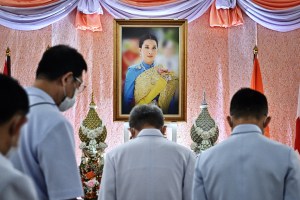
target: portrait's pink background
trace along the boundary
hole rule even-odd
[[[102,17],[103,32],[92,32],[76,30],[74,26],[75,14],[74,12],[66,18],[52,25],[37,31],[17,31],[0,26],[0,52],[2,52],[2,63],[0,68],[2,72],[5,56],[5,51],[7,46],[11,47],[12,70],[12,76],[18,79],[25,86],[30,86],[34,82],[36,68],[41,55],[48,45],[67,44],[76,48],[84,55],[89,67],[88,72],[84,78],[85,83],[89,87],[78,97],[76,106],[64,114],[74,126],[77,149],[77,157],[79,162],[81,154],[78,146],[80,142],[78,135],[79,126],[87,113],[92,91],[94,91],[95,101],[98,106],[97,110],[108,130],[106,142],[108,146],[107,152],[123,142],[123,122],[113,122],[113,18],[106,11]],[[201,17],[188,24],[187,75],[187,123],[178,123],[178,143],[188,147],[191,143],[190,128],[194,119],[199,115],[203,89],[205,89],[210,113],[215,120],[220,130],[219,142],[226,139],[231,132],[225,120],[228,114],[230,98],[238,88],[249,86],[252,72],[252,52],[256,39],[256,23],[244,15],[245,24],[243,26],[233,27],[229,29],[209,27],[209,14],[207,13]],[[298,90],[300,81],[300,29],[291,32],[283,33],[272,31],[257,24],[257,37],[259,52],[259,58],[263,79],[265,93],[269,100],[270,114],[273,118],[270,125],[270,134],[272,139],[293,147],[295,134],[295,122]]]

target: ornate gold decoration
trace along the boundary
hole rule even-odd
[[[153,103],[154,98],[159,95],[158,102],[158,106],[162,109],[164,113],[167,113],[170,103],[175,92],[178,87],[178,77],[174,75],[174,72],[165,71],[165,68],[161,65],[157,65],[145,71],[138,76],[136,80],[134,95],[135,101],[138,104],[146,104]]]
[[[10,47],[7,47],[6,52],[6,56],[10,56],[10,52],[11,52],[9,48]]]
[[[92,93],[92,99],[89,108],[90,108],[86,117],[83,121],[80,126],[79,133],[79,137],[82,142],[80,145],[80,149],[82,150],[82,154],[80,167],[80,172],[85,195],[84,198],[86,200],[92,200],[97,199],[99,189],[101,181],[102,172],[104,163],[104,154],[103,156],[104,151],[107,146],[105,140],[107,135],[107,131],[96,111],[97,106],[94,102],[94,96]]]
[[[83,133],[84,128],[89,129],[87,130],[92,131],[100,128],[102,130],[99,130],[99,137],[97,137],[95,138],[97,142],[97,143],[102,142],[106,139],[107,133],[106,127],[102,125],[102,121],[98,115],[95,109],[97,108],[96,104],[94,102],[94,97],[92,93],[92,99],[90,104],[89,107],[90,108],[88,113],[86,117],[83,121],[79,130],[79,136],[81,141],[86,143],[90,141],[90,139],[88,136],[86,131],[84,132]]]
[[[191,149],[196,153],[200,153],[214,145],[217,140],[219,135],[219,131],[217,126],[214,121],[211,117],[208,111],[208,106],[206,102],[205,95],[205,91],[202,103],[200,107],[201,108],[201,112],[198,117],[195,121],[191,129],[191,137],[193,141],[191,145]]]
[[[258,48],[255,44],[255,47],[253,49],[254,58],[257,57],[258,53]]]

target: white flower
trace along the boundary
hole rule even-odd
[[[96,140],[95,139],[92,139],[91,141],[90,139],[89,146],[96,146],[97,144]]]
[[[198,146],[197,143],[193,142],[191,145],[191,149],[193,150],[197,149]]]
[[[105,158],[101,157],[99,163],[101,164],[99,165],[104,165],[104,159]]]
[[[86,147],[86,143],[84,142],[82,142],[79,146],[80,149],[84,149]]]
[[[105,149],[107,146],[107,144],[102,142],[99,142],[98,147],[101,148]]]
[[[80,127],[81,129],[83,134],[87,136],[90,139],[94,139],[101,135],[103,131],[103,126],[99,127],[95,129],[91,130],[83,125],[82,123]]]

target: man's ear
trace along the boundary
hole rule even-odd
[[[12,138],[12,144],[13,146],[17,146],[18,141],[21,127],[27,122],[27,119],[25,115],[24,115],[19,114],[15,115],[12,119],[10,130],[10,134]]]
[[[73,72],[68,72],[61,77],[61,82],[63,86],[64,86],[67,81],[68,81],[69,77],[73,77]]]
[[[138,132],[137,131],[136,129],[132,128],[128,128],[128,129],[131,134],[130,140],[131,139],[132,139],[136,137]]]
[[[271,118],[272,117],[268,116],[263,123],[263,128],[266,128],[269,124],[271,120]]]
[[[160,130],[163,135],[165,136],[166,135],[167,127],[168,126],[162,126]]]
[[[227,116],[226,118],[228,123],[231,128],[233,127],[233,123],[231,117],[232,116]]]

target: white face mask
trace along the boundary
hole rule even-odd
[[[78,88],[77,90],[76,88],[74,94],[72,98],[67,97],[66,95],[65,88],[64,89],[65,98],[58,107],[60,111],[64,112],[65,111],[72,107],[75,103],[76,99],[76,96],[78,92]]]

